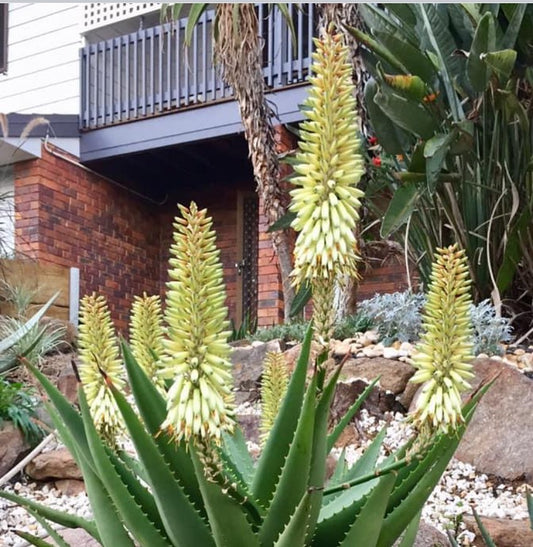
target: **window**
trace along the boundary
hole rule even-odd
[[[0,6],[0,74],[3,74],[7,72],[7,60],[8,38],[8,16],[9,4],[5,3],[1,3]]]

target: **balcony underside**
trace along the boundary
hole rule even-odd
[[[224,137],[241,133],[243,129],[237,103],[233,100],[191,108],[181,109],[173,113],[145,118],[127,123],[114,125],[82,133],[80,141],[81,162],[89,164],[95,161],[121,156],[194,142]],[[306,97],[308,85],[283,88],[267,94],[267,98],[277,116],[277,122],[282,124],[299,122],[303,119],[299,106]]]

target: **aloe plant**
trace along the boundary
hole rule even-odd
[[[411,441],[380,463],[378,459],[386,430],[381,431],[353,467],[341,457],[331,478],[326,481],[326,461],[339,437],[374,385],[369,386],[335,427],[328,429],[330,409],[342,366],[327,371],[325,349],[316,359],[308,379],[313,325],[309,324],[300,354],[261,453],[255,463],[247,448],[245,438],[234,416],[227,343],[227,325],[221,269],[210,217],[193,203],[188,208],[180,206],[181,217],[176,218],[165,316],[167,336],[164,341],[163,374],[173,385],[163,394],[134,356],[127,342],[120,343],[132,400],[127,399],[119,377],[99,367],[102,380],[135,448],[135,457],[121,453],[96,421],[83,383],[78,390],[80,411],[76,410],[36,368],[30,367],[50,398],[49,411],[59,433],[82,470],[94,517],[89,520],[55,511],[11,493],[0,492],[0,496],[18,502],[42,518],[70,527],[82,527],[105,547],[141,546],[264,547],[348,547],[354,545],[389,547],[403,534],[402,547],[412,546],[422,507],[451,459],[482,392],[473,395],[461,410],[462,419],[455,421],[450,429],[424,430],[423,443]],[[461,274],[449,279],[450,296],[434,301],[435,317],[457,309],[463,298]],[[101,352],[113,361],[103,337],[113,338],[107,329],[97,329],[93,351],[96,362],[103,363]],[[344,186],[343,174],[354,166],[349,156],[342,159],[327,188]],[[330,257],[341,276],[343,262],[350,272],[355,259],[353,249],[344,257]],[[309,245],[297,245],[311,265],[313,252],[321,254],[323,246],[312,239]],[[334,240],[340,255],[344,252],[339,238],[345,238],[350,221],[344,219]],[[428,327],[433,334],[450,327],[430,318]],[[88,316],[84,324],[97,327],[102,323]],[[469,330],[462,321],[455,331],[459,336]],[[336,282],[334,275],[320,278],[323,284]],[[326,37],[325,43],[339,44],[340,37]],[[25,538],[40,546],[43,541],[25,534]],[[98,317],[101,311],[95,304],[91,313]],[[344,192],[357,197],[355,190]]]

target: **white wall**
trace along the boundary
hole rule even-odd
[[[0,75],[0,112],[36,113],[43,114],[77,114],[79,110],[79,49],[82,44],[80,33],[82,3],[9,3],[8,67],[6,75]]]

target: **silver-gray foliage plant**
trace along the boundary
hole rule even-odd
[[[372,298],[361,302],[358,308],[359,312],[367,316],[375,326],[382,342],[387,344],[395,340],[414,342],[419,339],[421,330],[422,312],[426,299],[424,293],[413,293],[408,291],[389,294],[377,294]],[[490,355],[502,353],[500,343],[512,341],[511,327],[507,318],[497,316],[496,311],[489,300],[485,300],[476,305],[472,305],[470,310],[473,329],[474,354],[485,353]]]

